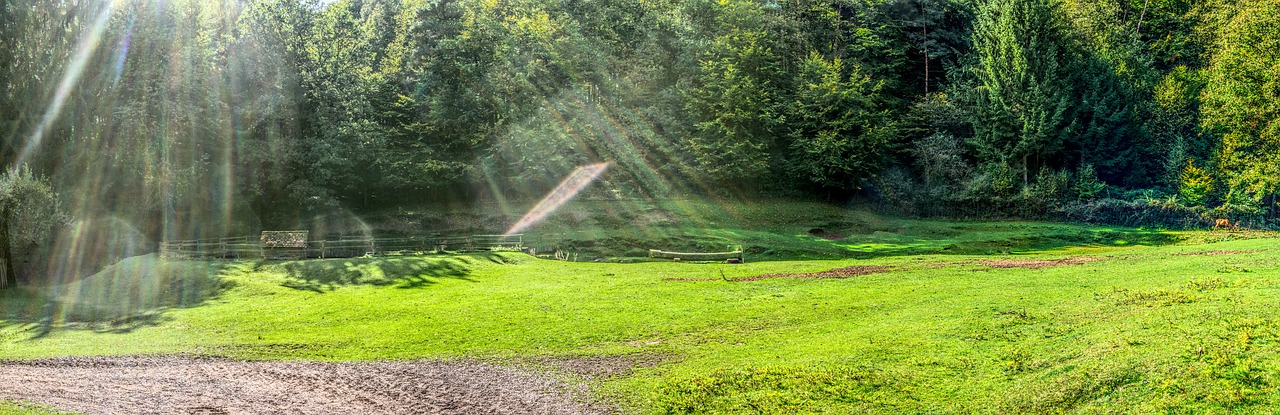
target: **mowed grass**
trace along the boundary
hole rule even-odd
[[[63,412],[42,406],[22,402],[4,401],[0,401],[0,415],[52,415],[67,414],[67,412]]]
[[[11,292],[0,297],[0,358],[185,353],[247,359],[366,360],[389,359],[486,359],[516,361],[604,356],[645,363],[622,375],[589,379],[595,391],[629,413],[805,413],[958,414],[981,413],[1273,413],[1280,404],[1280,286],[1277,241],[1259,233],[1237,241],[1226,234],[1161,234],[1160,240],[1191,240],[1176,244],[1068,244],[990,255],[884,255],[860,259],[752,262],[742,265],[678,263],[567,263],[512,253],[300,261],[166,261],[150,257],[133,258],[82,282],[41,291]],[[1157,232],[1031,223],[903,223],[912,226],[973,227],[973,233],[938,240],[1002,241],[993,230],[1029,233],[1044,229],[1123,240],[1150,238]],[[840,279],[796,278],[739,279],[766,274],[815,272],[850,266],[885,266],[880,272]],[[1028,262],[1066,259],[1064,263]]]

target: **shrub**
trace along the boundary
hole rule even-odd
[[[1180,177],[1178,191],[1179,195],[1184,203],[1189,206],[1195,206],[1204,205],[1207,201],[1207,197],[1213,190],[1213,181],[1211,176],[1203,169],[1196,167],[1191,159],[1187,159],[1187,164],[1182,170]]]
[[[1098,179],[1095,168],[1089,164],[1085,164],[1078,170],[1073,187],[1079,200],[1086,201],[1096,199],[1102,192],[1106,188],[1106,184]]]
[[[1203,227],[1205,209],[1201,207],[1190,207],[1168,203],[1164,200],[1150,199],[1142,201],[1129,201],[1117,199],[1102,199],[1095,201],[1071,204],[1062,209],[1062,218],[1069,221],[1136,227],[1154,227],[1176,229],[1187,229]]]
[[[914,142],[912,150],[915,156],[916,166],[922,174],[924,182],[930,187],[938,187],[961,182],[970,175],[972,169],[964,158],[964,147],[962,141],[949,133],[937,133]]]
[[[1035,196],[1055,205],[1064,200],[1068,194],[1071,187],[1070,178],[1066,171],[1056,171],[1046,168],[1042,168],[1037,176],[1032,193]]]

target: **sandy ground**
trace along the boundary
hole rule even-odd
[[[72,358],[0,363],[0,399],[29,401],[59,409],[94,414],[541,414],[590,414],[605,413],[573,399],[585,395],[584,388],[518,369],[476,362],[398,362],[376,363],[249,362],[173,357],[125,357],[121,358]]]

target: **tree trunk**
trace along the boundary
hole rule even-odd
[[[923,26],[924,45],[923,43],[924,63],[924,91],[926,95],[929,93],[929,80],[930,74],[928,40],[928,33],[927,22]]]
[[[1029,173],[1028,156],[1024,154],[1023,159],[1023,168],[1024,188],[1029,186]]]
[[[1137,23],[1135,30],[1135,35],[1140,34],[1141,26],[1147,10],[1149,5],[1150,0],[1145,0],[1143,8]]]
[[[17,285],[16,274],[14,268],[9,229],[10,225],[8,215],[7,210],[0,210],[0,260],[4,261],[3,272],[3,276],[0,276],[0,288],[11,288]]]

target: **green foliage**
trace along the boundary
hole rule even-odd
[[[1174,68],[1161,79],[1154,87],[1151,117],[1147,123],[1148,129],[1156,139],[1167,144],[1162,148],[1164,173],[1161,181],[1170,188],[1178,188],[1180,181],[1180,176],[1187,159],[1192,158],[1203,160],[1211,158],[1212,136],[1204,134],[1199,125],[1200,105],[1200,95],[1203,88],[1203,75],[1184,66]]]
[[[68,219],[58,196],[46,179],[36,176],[28,166],[24,165],[16,169],[6,172],[0,179],[0,232],[6,232],[0,245],[0,254],[4,275],[0,281],[0,288],[10,287],[18,275],[26,277],[39,271],[38,267],[51,259],[50,247],[54,242],[55,236],[67,225]]]
[[[796,82],[796,102],[788,107],[789,139],[793,154],[788,163],[789,168],[798,176],[822,187],[838,189],[856,188],[859,182],[879,170],[887,147],[895,130],[887,115],[870,99],[879,89],[855,69],[847,71],[839,58],[829,61],[814,53],[802,63]]]
[[[1280,98],[1280,93],[1273,86],[1280,78],[1280,41],[1272,24],[1280,15],[1280,1],[1260,1],[1236,5],[1238,11],[1219,28],[1212,58],[1206,70],[1207,78],[1202,96],[1204,101],[1201,123],[1206,129],[1222,134],[1215,155],[1216,166],[1221,170],[1229,199],[1243,203],[1258,204],[1263,198],[1280,192],[1280,111],[1275,104]]]
[[[763,12],[755,1],[728,1],[712,7],[721,20],[712,23],[718,30],[700,59],[700,72],[688,94],[687,106],[694,119],[694,133],[686,143],[695,167],[706,174],[709,179],[719,182],[762,179],[768,172],[771,152],[776,134],[785,118],[779,107],[780,70],[778,60],[772,48],[773,39],[760,21]]]
[[[1072,185],[1068,172],[1064,170],[1053,171],[1047,168],[1042,168],[1036,177],[1034,192],[1035,196],[1054,202],[1066,200],[1072,189]]]
[[[1072,186],[1076,196],[1081,200],[1091,200],[1099,197],[1107,185],[1098,178],[1096,171],[1092,165],[1085,164],[1076,173],[1076,179]]]
[[[1189,206],[1197,206],[1204,205],[1208,200],[1209,195],[1214,191],[1214,180],[1205,170],[1195,166],[1193,161],[1188,159],[1184,168],[1180,176],[1180,183],[1178,190],[1181,200]]]
[[[972,173],[972,168],[964,157],[964,146],[960,139],[948,133],[937,133],[914,142],[912,153],[916,160],[916,167],[920,170],[926,185],[932,188],[944,188],[961,183]]]
[[[418,201],[516,200],[536,197],[579,164],[613,162],[598,191],[621,196],[770,192],[831,197],[890,195],[923,214],[943,214],[955,204],[1020,206],[1015,201],[1040,200],[1015,215],[1046,216],[1057,210],[1055,175],[1039,175],[1092,164],[1098,179],[1114,188],[1179,188],[1186,158],[1194,159],[1220,185],[1208,202],[1272,210],[1280,184],[1272,98],[1274,2],[1099,0],[655,1],[633,2],[522,0],[258,0],[223,2],[141,0],[90,8],[48,0],[16,0],[0,18],[0,66],[0,160],[27,164],[60,190],[72,218],[88,220],[108,212],[153,240],[305,226],[325,215],[361,213]],[[78,56],[87,64],[64,84],[64,71]],[[84,39],[99,39],[95,49],[77,52]]]
[[[1025,185],[1032,166],[1057,153],[1070,133],[1069,122],[1073,89],[1071,83],[1075,55],[1070,43],[1071,38],[1058,13],[1056,3],[1046,0],[994,0],[983,4],[975,18],[973,43],[977,61],[971,69],[979,85],[971,98],[975,111],[972,123],[975,132],[974,143],[981,158],[986,161],[1012,167],[1022,173]]]
[[[988,198],[1007,198],[1019,192],[1023,187],[1021,174],[1006,163],[988,164],[966,184],[965,192],[970,199],[981,200]]]
[[[4,174],[0,181],[0,211],[4,212],[9,222],[10,241],[17,247],[28,248],[49,243],[51,238],[68,220],[60,199],[46,178],[36,176],[28,166],[24,165]]]

